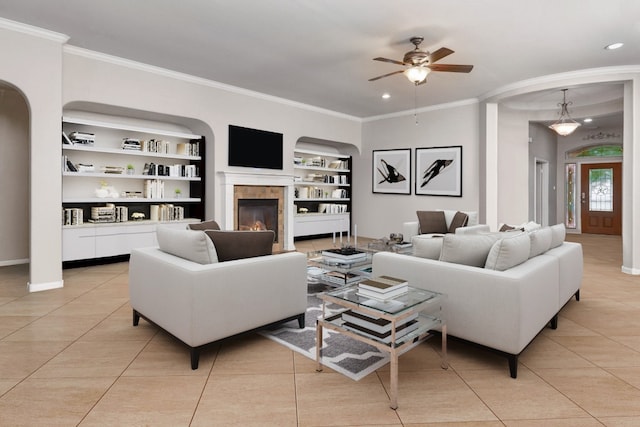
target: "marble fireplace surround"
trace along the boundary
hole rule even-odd
[[[261,173],[219,172],[222,191],[222,213],[223,217],[220,222],[221,228],[225,230],[232,230],[237,229],[236,194],[246,198],[282,198],[282,206],[278,206],[279,214],[279,242],[274,246],[274,250],[295,250],[293,235],[294,209],[293,199],[294,195],[294,183],[292,175]],[[274,197],[274,193],[281,196]]]

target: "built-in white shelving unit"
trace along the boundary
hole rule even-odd
[[[303,149],[296,149],[294,153],[295,209],[294,236],[298,237],[325,234],[336,232],[347,232],[350,228],[351,202],[351,156],[327,152]]]
[[[186,223],[200,221],[204,216],[204,164],[205,142],[202,136],[170,128],[178,126],[158,122],[158,127],[149,126],[147,121],[81,112],[77,115],[69,114],[63,117],[63,133],[69,138],[74,131],[95,136],[94,144],[66,143],[62,138],[63,222],[63,261],[83,260],[129,254],[132,248],[156,244],[155,229],[158,224],[166,224],[185,228]],[[114,206],[119,211],[115,221],[103,222],[92,222],[92,208]],[[143,141],[162,141],[161,147],[152,151],[123,149],[123,139]],[[135,220],[134,213],[144,214],[144,220]],[[82,222],[69,213],[80,214]],[[70,171],[69,162],[79,171]],[[120,169],[123,173],[113,173],[114,169]],[[167,174],[170,166],[172,175]]]

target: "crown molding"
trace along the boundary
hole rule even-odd
[[[376,116],[372,116],[362,119],[363,122],[368,122],[394,118],[407,116],[411,116],[422,113],[461,107],[464,106],[478,104],[480,99],[474,98],[469,98],[469,99],[434,105],[415,109],[407,110]]]
[[[41,28],[18,22],[9,20],[4,18],[0,18],[0,28],[14,31],[45,39],[62,44],[66,44],[69,39],[68,35],[47,30]]]
[[[558,86],[566,86],[568,82],[572,85],[620,81],[631,79],[640,72],[640,65],[626,65],[624,66],[616,66],[587,69],[548,75],[524,80],[500,87],[479,97],[480,102],[498,102],[504,98],[521,94],[533,91],[551,88]]]
[[[213,88],[236,94],[255,98],[277,103],[293,107],[360,123],[363,122],[361,118],[318,107],[250,90],[183,73],[135,61],[82,48],[70,45],[65,45],[62,50],[66,53],[125,67],[183,81]]]

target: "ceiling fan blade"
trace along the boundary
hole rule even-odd
[[[391,63],[399,65],[405,65],[403,62],[386,58],[381,57],[377,57],[373,59],[373,60],[385,62]]]
[[[453,53],[454,53],[454,51],[445,47],[443,47],[428,55],[427,59],[431,65],[432,64],[445,57]]]
[[[442,64],[432,64],[425,66],[434,71],[454,72],[469,73],[473,69],[473,65],[464,65]]]
[[[383,75],[369,79],[368,81],[373,81],[386,77],[404,72],[404,70],[399,70],[397,71],[396,71]]]

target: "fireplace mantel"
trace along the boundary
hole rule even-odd
[[[294,179],[293,175],[289,175],[272,173],[253,173],[231,172],[224,171],[218,173],[221,178],[220,182],[223,198],[221,228],[227,230],[233,230],[235,217],[234,206],[234,186],[273,186],[284,187],[284,205],[283,210],[284,214],[283,223],[284,235],[282,239],[284,250],[295,250],[293,237],[294,213]]]

